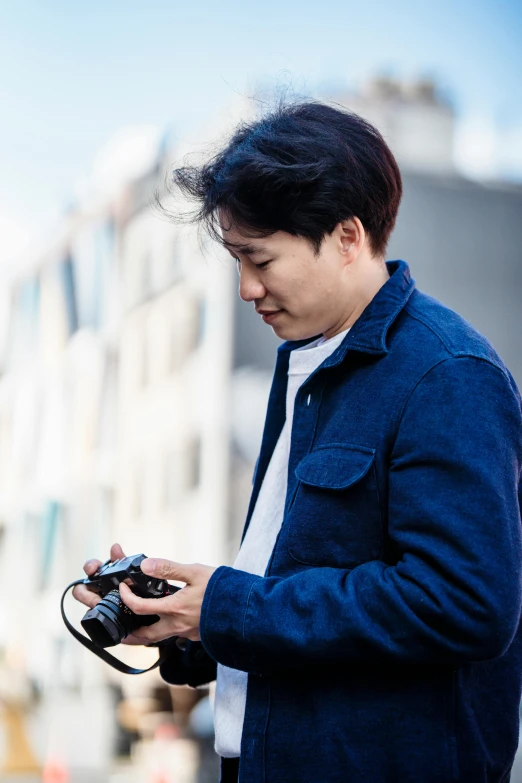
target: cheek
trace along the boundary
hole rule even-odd
[[[316,264],[308,264],[302,259],[300,264],[295,266],[291,271],[285,270],[285,276],[269,275],[265,278],[265,286],[273,301],[296,317],[308,319],[329,311],[336,290],[332,280],[328,277],[326,265],[322,265],[319,269]]]
[[[313,296],[313,286],[307,277],[300,273],[296,273],[279,282],[278,290],[281,296],[284,296],[287,300],[295,302],[305,302]],[[275,290],[274,286],[271,290]]]
[[[324,281],[320,280],[296,279],[289,289],[289,296],[295,305],[300,309],[303,314],[314,314],[324,309],[324,303],[328,298],[328,293],[324,286]]]

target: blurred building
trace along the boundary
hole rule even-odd
[[[59,610],[60,595],[68,583],[83,576],[82,565],[90,557],[108,558],[110,545],[117,540],[128,554],[144,553],[177,560],[218,565],[226,560],[229,494],[229,394],[232,335],[232,266],[214,258],[205,266],[196,237],[158,216],[151,207],[154,188],[162,189],[173,149],[157,143],[143,168],[108,193],[94,189],[65,218],[58,237],[11,286],[8,330],[0,388],[0,588],[11,597],[2,609],[0,647],[6,665],[23,671],[40,696],[39,727],[35,739],[41,759],[57,748],[73,765],[102,770],[111,761],[115,719],[110,686],[117,682],[131,695],[161,680],[157,671],[140,679],[117,674],[78,644],[65,628]],[[156,658],[155,651],[126,647],[124,657],[133,665],[146,667]],[[77,626],[85,608],[69,598],[68,611]],[[85,756],[85,720],[89,725],[89,754]]]
[[[380,130],[401,166],[411,170],[441,174],[452,174],[455,170],[453,152],[455,121],[453,108],[432,79],[417,79],[410,81],[402,81],[386,75],[369,80],[358,92],[343,92],[335,95],[335,101],[349,108],[365,118]]]

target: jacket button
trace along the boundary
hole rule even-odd
[[[311,399],[311,394],[309,394],[307,400],[307,404],[309,407]]]

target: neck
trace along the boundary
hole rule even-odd
[[[382,286],[391,278],[387,266],[383,260],[381,264],[375,265],[375,273],[365,275],[365,283],[359,299],[349,315],[340,322],[331,328],[323,333],[324,339],[329,339],[351,327],[370,303]]]

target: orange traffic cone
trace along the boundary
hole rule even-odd
[[[42,783],[69,783],[70,777],[67,767],[63,760],[57,757],[49,756],[45,762],[42,774]]]
[[[6,755],[0,767],[0,780],[5,774],[30,773],[39,773],[41,768],[30,744],[25,725],[22,707],[6,703],[0,714],[0,720],[2,721],[5,734]]]
[[[150,783],[171,783],[170,777],[169,779],[166,774],[162,772],[157,772],[159,773],[154,774],[150,781]]]

